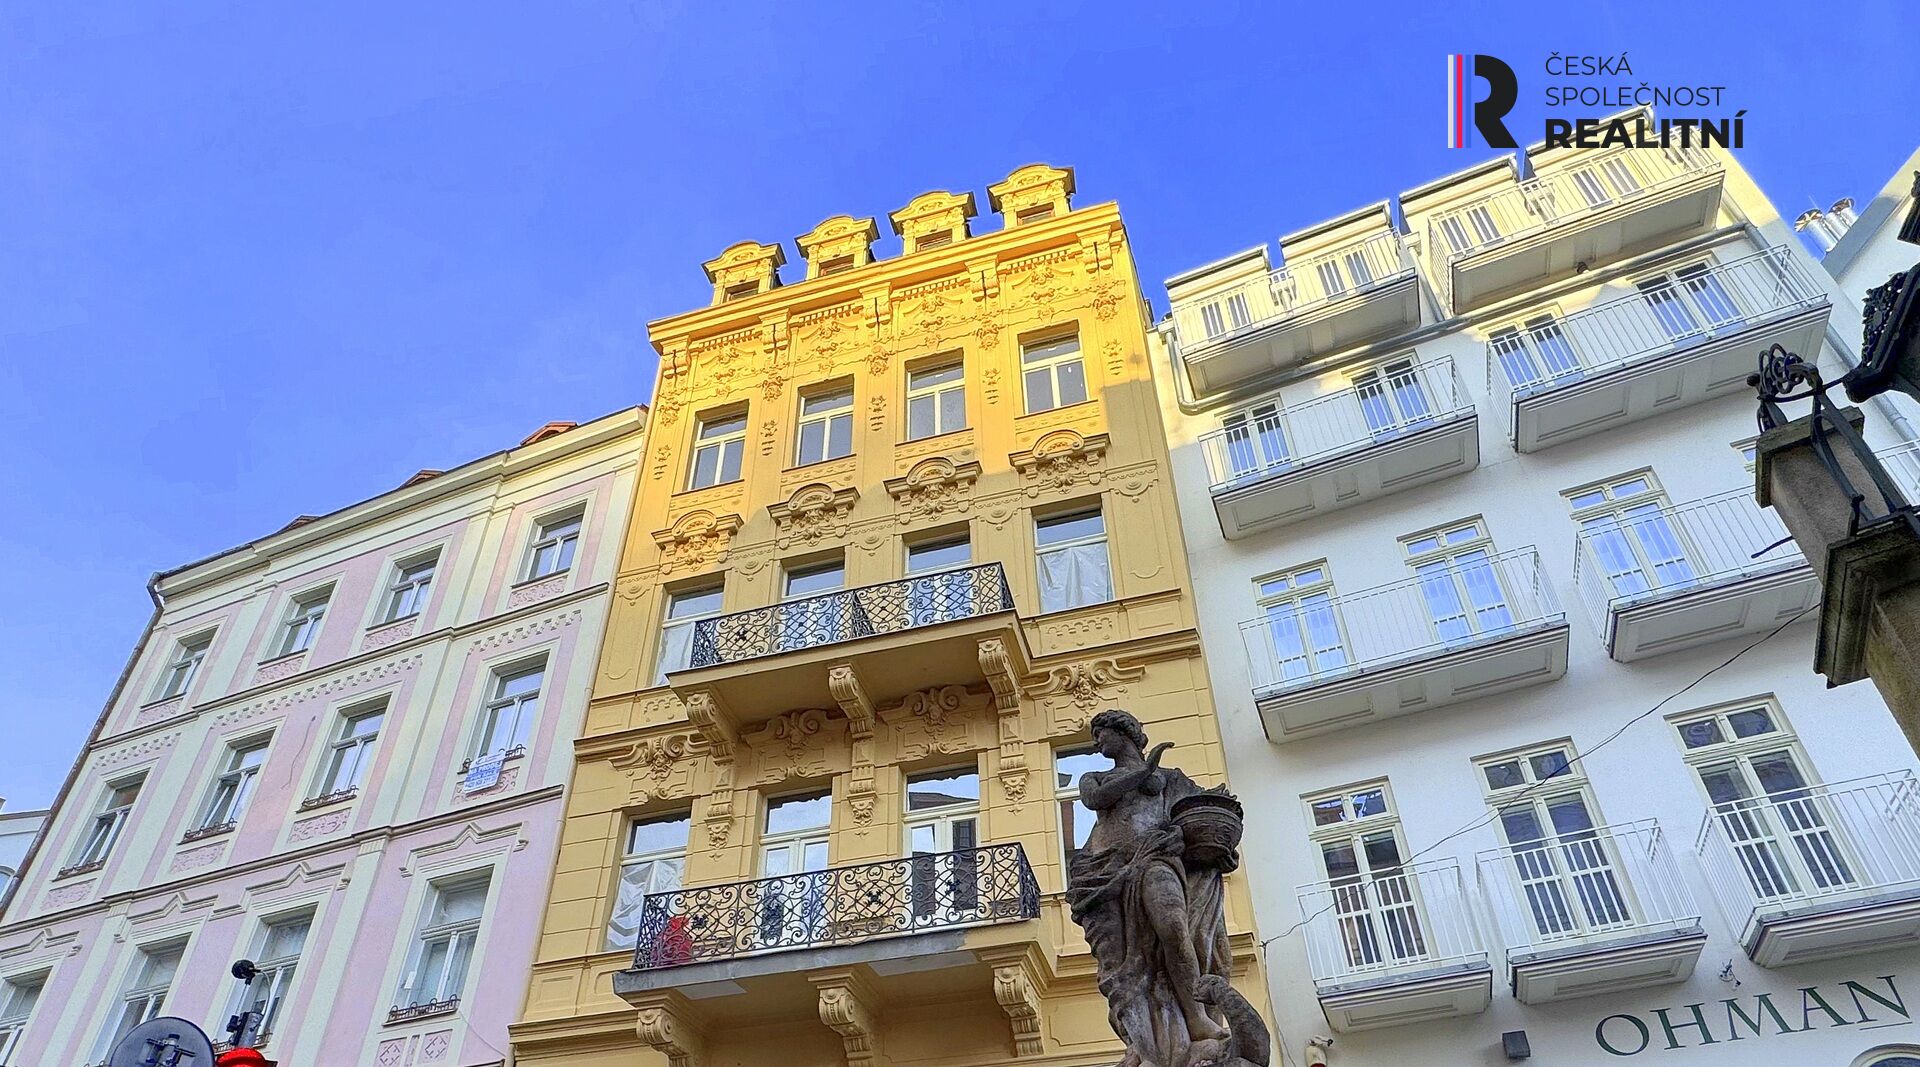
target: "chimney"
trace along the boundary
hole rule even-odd
[[[1828,210],[1825,215],[1826,224],[1831,231],[1836,244],[1857,220],[1852,199],[1843,197],[1835,202]]]
[[[1836,240],[1824,223],[1823,213],[1815,207],[1803,213],[1795,220],[1794,228],[1797,232],[1810,233],[1823,254],[1833,248]]]

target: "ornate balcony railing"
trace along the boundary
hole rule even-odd
[[[1576,537],[1574,582],[1598,632],[1610,633],[1609,618],[1613,611],[1805,565],[1805,559],[1772,509],[1759,508],[1748,487],[1677,505],[1650,502],[1613,515],[1587,520]]]
[[[1920,893],[1920,782],[1906,771],[1826,785],[1813,785],[1712,805],[1702,820],[1696,847],[1708,883],[1730,927],[1739,932],[1759,913],[1800,910],[1819,905],[1846,906],[1894,892]]]
[[[1227,288],[1175,303],[1171,311],[1177,344],[1184,359],[1197,362],[1234,338],[1290,317],[1354,297],[1411,275],[1415,269],[1396,234],[1383,232],[1356,242],[1295,260],[1290,257],[1282,267]]]
[[[1000,563],[989,563],[797,599],[702,620],[694,625],[689,668],[707,667],[1013,610],[1013,599]]]
[[[649,894],[644,901],[638,932],[635,969],[652,970],[714,960],[862,942],[929,931],[1028,920],[1039,916],[1040,890],[1021,844],[1005,843],[943,853],[925,854],[852,866]]]
[[[1265,615],[1241,625],[1255,695],[1262,698],[1562,624],[1564,616],[1534,548],[1529,547],[1498,554],[1478,552],[1460,554],[1446,561],[1427,564],[1412,578],[1348,594],[1335,594],[1329,586],[1302,589],[1285,602],[1269,606]]]
[[[1485,850],[1477,855],[1481,888],[1509,957],[1664,932],[1692,930],[1699,925],[1699,909],[1680,874],[1674,855],[1655,821],[1645,821],[1560,834],[1537,841]]]
[[[1305,919],[1305,940],[1311,974],[1320,987],[1339,986],[1444,967],[1486,962],[1488,955],[1459,866],[1451,859],[1381,869],[1366,875],[1305,884],[1298,888],[1298,901]]]
[[[1199,438],[1214,493],[1266,480],[1327,459],[1373,447],[1473,413],[1474,405],[1450,356],[1382,369],[1373,380],[1283,408],[1259,405],[1230,417],[1226,426]]]

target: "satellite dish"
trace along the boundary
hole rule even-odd
[[[158,1017],[138,1024],[112,1048],[106,1067],[214,1067],[215,1055],[212,1045],[205,1033],[191,1021],[172,1017]]]

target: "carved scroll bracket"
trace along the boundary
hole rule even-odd
[[[729,837],[733,813],[733,790],[736,756],[739,740],[734,718],[711,691],[701,690],[683,696],[689,721],[707,745],[709,757],[714,768],[714,779],[706,804],[706,826],[710,848],[716,850],[724,848]]]
[[[839,664],[830,668],[828,676],[829,689],[849,723],[850,771],[847,799],[856,825],[862,834],[871,823],[877,797],[874,746],[876,715],[872,704],[860,682],[857,674],[851,664]]]
[[[979,660],[991,690],[996,714],[999,753],[997,775],[1013,811],[1018,812],[1024,804],[1028,782],[1028,771],[1020,728],[1021,703],[1019,681],[1027,672],[1024,656],[1004,639],[990,638],[979,642]]]
[[[818,992],[818,1010],[821,1021],[841,1036],[845,1050],[847,1067],[872,1067],[879,1055],[879,997],[869,983],[852,970],[809,975]]]
[[[666,1056],[670,1067],[694,1067],[703,1057],[705,1042],[700,1018],[686,997],[674,991],[662,991],[639,1006],[636,1015],[636,1031],[641,1042]]]

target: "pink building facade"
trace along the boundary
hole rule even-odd
[[[400,488],[155,578],[156,613],[52,813],[0,926],[0,1065],[99,1064],[121,1031],[154,1014],[191,1018],[219,1040],[229,1016],[249,1011],[250,1033],[272,1058],[303,1067],[480,1065],[501,1062],[525,988],[562,817],[561,795],[589,692],[643,441],[645,409],[630,409],[584,425],[550,425],[517,447],[447,472],[423,472]],[[229,973],[242,957],[258,968],[250,984]]]

